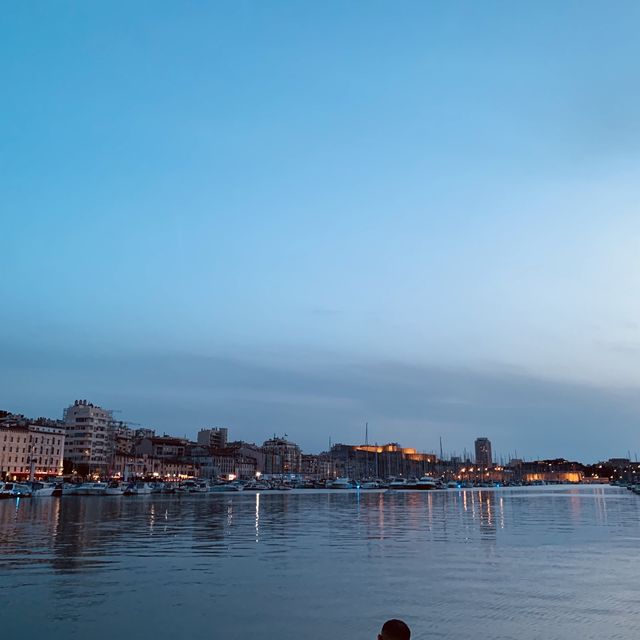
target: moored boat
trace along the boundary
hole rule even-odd
[[[7,482],[3,483],[0,483],[0,498],[6,499],[9,498],[31,497],[32,493],[31,488],[26,484],[11,482]]]
[[[130,483],[124,490],[123,495],[147,495],[152,493],[152,489],[151,484],[143,481],[139,481]]]
[[[420,477],[415,484],[415,489],[420,490],[432,490],[437,488],[437,483],[435,479],[429,476],[425,476]]]
[[[58,497],[62,496],[62,483],[33,481],[26,484],[30,487],[33,497]]]
[[[242,491],[244,488],[242,484],[235,482],[223,482],[225,483],[214,484],[209,486],[209,492],[217,493],[220,492],[235,492]]]
[[[351,481],[351,479],[347,477],[341,477],[333,480],[327,488],[334,489],[351,489],[355,488],[355,483]]]
[[[101,482],[89,482],[78,485],[73,492],[75,495],[88,496],[98,496],[105,495],[107,483]]]
[[[271,484],[269,488],[273,490],[284,491],[289,491],[293,489],[290,485],[283,483],[279,483],[281,484]]]
[[[388,490],[403,490],[413,488],[413,485],[410,485],[406,478],[395,478],[389,483]]]
[[[105,491],[105,495],[114,496],[123,496],[126,486],[128,486],[123,483],[115,480],[110,482],[109,482]]]
[[[262,491],[267,490],[271,488],[268,484],[262,482],[254,481],[250,481],[245,484],[243,488],[244,491]]]
[[[188,480],[182,483],[181,483],[178,490],[182,492],[189,493],[209,493],[209,483],[205,480]]]

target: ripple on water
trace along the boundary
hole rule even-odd
[[[73,498],[0,503],[0,594],[3,602],[2,627],[8,636],[32,637],[45,632],[52,638],[172,637],[188,635],[272,640],[336,637],[372,638],[381,620],[394,614],[409,619],[416,638],[460,639],[482,631],[494,639],[583,638],[629,638],[640,631],[636,551],[640,537],[639,497],[613,488],[589,487],[542,488],[411,493],[296,492],[178,497],[161,495],[127,499]]]

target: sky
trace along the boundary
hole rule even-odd
[[[191,437],[202,427],[228,425],[231,437],[257,441],[283,433],[310,452],[325,450],[330,442],[363,442],[366,421],[371,442],[395,441],[426,451],[464,452],[477,436],[488,436],[497,454],[600,460],[640,450],[640,47],[638,2],[272,1],[140,2],[5,2],[0,23],[0,70],[4,89],[0,109],[0,407],[31,416],[61,417],[63,407],[82,397],[116,411],[115,417]]]

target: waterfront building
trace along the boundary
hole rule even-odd
[[[250,443],[242,441],[236,441],[228,444],[228,448],[231,448],[235,453],[235,455],[245,458],[250,458],[255,460],[255,472],[265,473],[265,460],[266,456],[261,447],[258,446],[254,443]]]
[[[330,465],[337,475],[358,479],[366,478],[417,477],[434,472],[437,459],[434,453],[420,453],[415,449],[402,447],[397,443],[389,443],[384,445],[353,445],[337,444],[333,446],[329,455],[330,459]]]
[[[265,441],[262,447],[262,451],[265,457],[265,472],[268,474],[300,474],[302,469],[302,453],[300,447],[296,444],[287,440],[285,437],[274,437]]]
[[[489,439],[485,437],[480,437],[475,440],[475,462],[476,466],[490,468],[492,465],[492,452],[491,443]]]
[[[255,478],[257,471],[256,459],[242,455],[232,448],[226,449],[217,449],[213,456],[213,466],[217,471],[217,475],[229,478],[248,479]]]
[[[207,428],[199,430],[197,437],[197,445],[208,446],[216,448],[223,448],[227,446],[228,438],[228,428],[224,427],[218,427],[214,428]]]
[[[319,479],[322,477],[320,471],[320,456],[311,454],[302,454],[301,461],[301,471],[302,475],[308,478]]]
[[[199,468],[199,475],[201,478],[214,479],[221,475],[220,468],[215,463],[211,447],[199,445],[196,444],[190,448],[190,458],[195,467]]]
[[[110,473],[111,476],[117,476],[126,480],[153,476],[163,479],[176,479],[199,476],[199,468],[197,464],[186,459],[159,458],[145,454],[125,453],[117,452],[113,457]]]
[[[560,458],[561,459],[540,460],[528,462],[523,462],[518,469],[521,479],[526,482],[565,483],[565,482],[576,483],[583,481],[584,477],[584,467],[581,463]]]
[[[63,464],[64,444],[66,432],[63,424],[57,421],[40,418],[36,420],[30,420],[21,415],[3,413],[0,423],[0,477],[26,479],[33,473],[34,477],[58,476],[62,473]]]
[[[164,435],[166,436],[156,436],[143,438],[135,444],[135,453],[138,455],[146,455],[150,457],[156,457],[160,459],[176,459],[185,458],[190,444],[188,440]]]
[[[111,411],[104,409],[85,400],[76,400],[73,404],[65,409],[63,416],[66,432],[64,458],[82,475],[87,475],[91,473],[105,474],[111,457],[110,444],[111,439],[110,432],[113,422]]]
[[[199,466],[201,477],[214,478],[220,476],[234,476],[240,478],[254,478],[257,473],[263,473],[265,456],[261,449],[254,444],[239,441],[230,443],[226,447],[218,448],[202,445],[194,445],[191,449],[191,459]]]

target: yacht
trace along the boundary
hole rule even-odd
[[[388,486],[389,490],[396,490],[409,489],[414,487],[404,478],[396,478],[391,481]]]
[[[26,484],[11,482],[6,482],[4,483],[0,483],[0,498],[10,498],[31,497],[32,493],[31,488]]]
[[[76,495],[89,496],[94,496],[105,495],[107,483],[101,482],[88,482],[77,486],[74,492],[72,492]]]
[[[127,485],[119,481],[115,480],[110,482],[109,482],[105,491],[105,495],[114,496],[123,496],[124,492]]]
[[[244,491],[261,491],[268,490],[270,487],[266,484],[261,482],[255,481],[250,481],[244,485]]]
[[[274,484],[270,486],[270,489],[274,490],[283,491],[289,491],[293,489],[290,485],[283,483],[279,483],[281,484]]]
[[[146,495],[151,494],[152,490],[151,484],[146,482],[139,481],[130,483],[124,490],[123,495]]]
[[[183,492],[190,493],[207,493],[209,490],[209,486],[207,480],[187,480],[180,485],[179,490]]]
[[[432,490],[437,488],[437,483],[435,479],[429,476],[424,475],[415,484],[415,488],[419,490]]]
[[[63,489],[61,483],[33,481],[26,484],[30,487],[33,497],[61,497]]]
[[[76,490],[81,485],[80,483],[64,482],[62,484],[62,496],[76,495]]]
[[[340,478],[336,478],[329,486],[329,488],[334,489],[351,489],[355,488],[355,484],[347,477],[342,477]]]

